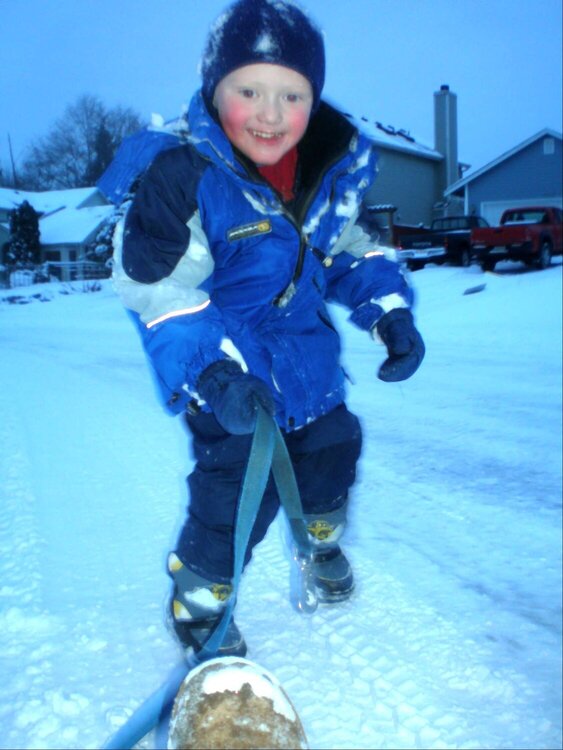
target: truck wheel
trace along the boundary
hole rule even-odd
[[[420,261],[407,261],[407,266],[411,271],[415,271],[423,268],[424,266],[424,262]]]
[[[536,267],[541,270],[543,270],[549,267],[551,263],[551,244],[549,240],[546,239],[542,241],[539,252],[539,255],[536,262]]]
[[[461,266],[466,268],[471,265],[471,253],[469,248],[463,248],[460,254],[459,259]]]
[[[481,267],[483,271],[494,271],[495,265],[496,265],[496,261],[491,259],[486,259],[481,262]]]

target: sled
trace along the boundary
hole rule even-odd
[[[243,750],[262,748],[273,748],[282,750],[294,748],[308,748],[307,739],[297,712],[289,697],[274,675],[259,665],[239,657],[223,657],[205,662],[190,672],[182,683],[173,706],[168,733],[168,747],[188,750],[204,748]]]

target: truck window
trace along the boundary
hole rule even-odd
[[[540,210],[531,210],[525,211],[511,212],[505,215],[504,219],[501,223],[506,224],[537,224],[542,223],[545,212]]]
[[[527,212],[524,212],[524,223],[545,223],[546,219],[548,220],[547,214],[543,211],[531,211]]]

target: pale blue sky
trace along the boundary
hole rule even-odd
[[[314,0],[303,0],[303,5],[324,29],[328,62],[326,95],[349,112],[406,130],[423,143],[433,146],[433,92],[446,82],[458,96],[459,158],[475,170],[547,126],[561,132],[561,108],[562,0]],[[167,119],[177,115],[199,85],[197,66],[209,24],[227,4],[223,0],[0,0],[2,35],[0,47],[0,162],[8,166],[8,132],[12,143],[17,162],[33,138],[46,134],[65,107],[83,93],[97,94],[107,105],[129,105],[147,120],[154,111]]]

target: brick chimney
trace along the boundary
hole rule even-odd
[[[448,85],[442,85],[439,91],[434,93],[434,117],[435,149],[445,157],[442,166],[441,177],[439,189],[440,195],[451,184],[459,179],[458,153],[457,116],[457,95],[451,91]]]

